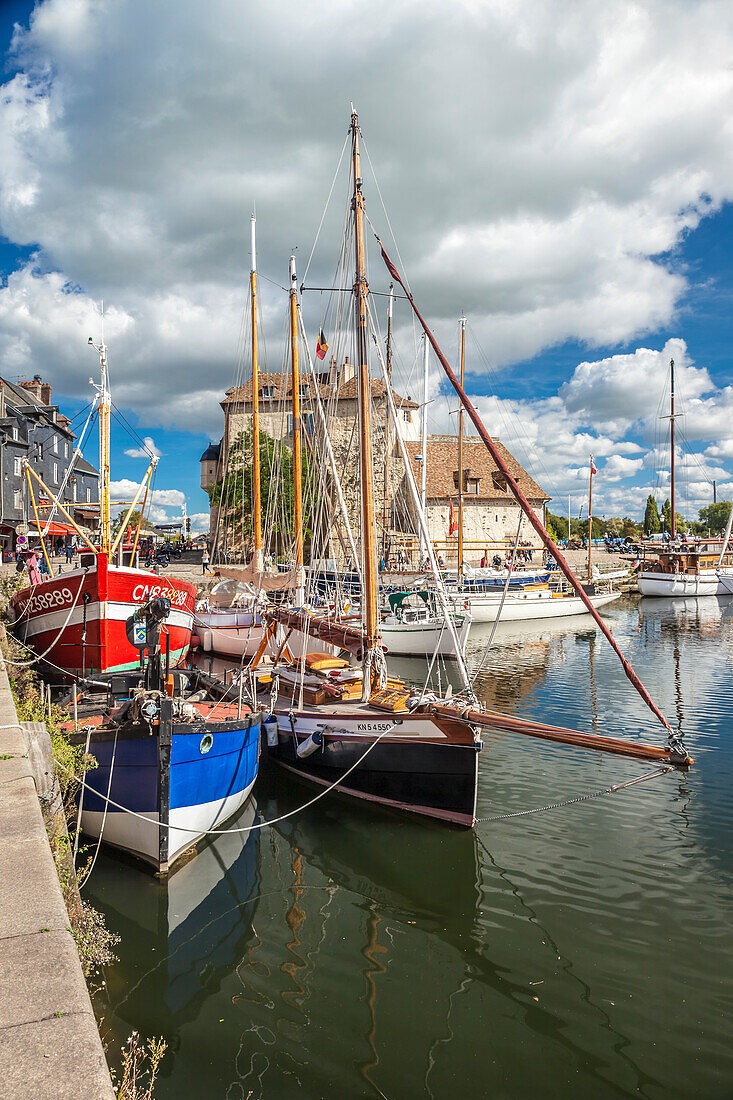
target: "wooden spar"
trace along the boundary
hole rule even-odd
[[[524,735],[546,740],[642,759],[661,761],[689,767],[694,762],[686,753],[682,755],[670,746],[663,747],[637,743],[615,738],[610,738],[591,733],[585,734],[571,730],[516,718],[509,715],[471,710],[460,710],[454,707],[436,704],[428,706],[427,711],[437,717],[453,719],[460,718],[480,727]]]
[[[429,386],[429,344],[426,336],[424,336],[423,385],[423,396],[421,426],[421,465],[420,504],[423,514],[427,514],[427,453],[428,419],[427,413]],[[427,555],[427,545],[421,529],[420,540],[421,560],[419,566],[422,570],[424,560]]]
[[[111,560],[120,544],[131,517],[133,511],[142,493],[144,486],[147,497],[147,487],[154,471],[157,465],[158,460],[155,456],[151,461],[144,477],[130,505],[116,536],[109,552]]]
[[[589,482],[589,501],[588,524],[588,562],[587,566],[588,572],[588,581],[590,582],[591,578],[592,560],[592,536],[593,506],[592,495],[594,466],[593,457],[591,454],[590,459]]]
[[[68,521],[94,554],[97,554],[97,549],[84,533],[52,491],[48,487],[40,476],[27,464],[26,470],[38,483],[44,491],[58,508]]]
[[[149,479],[145,492],[141,508],[137,525],[131,553],[130,560],[131,565],[134,566],[135,556],[137,550],[141,528],[148,497],[149,489],[151,483]]]
[[[363,588],[364,644],[362,661],[371,668],[371,677],[364,676],[363,691],[367,700],[377,682],[377,671],[369,656],[378,643],[376,560],[375,531],[373,508],[373,476],[370,419],[371,391],[368,360],[368,322],[366,300],[368,291],[365,270],[364,211],[360,160],[358,116],[354,110],[351,117],[353,194],[355,264],[356,268],[354,285],[357,367],[359,394],[360,440],[360,478],[362,518]]]
[[[42,549],[44,559],[50,576],[53,576],[53,571],[47,551],[40,524],[37,507],[30,474],[30,467],[26,466],[26,476],[34,514]]]
[[[402,287],[446,374],[492,458],[503,475],[512,493],[524,511],[547,550],[553,555],[561,570],[578,595],[617,655],[627,677],[647,705],[673,738],[674,734],[671,727],[626,659],[608,627],[601,617],[541,521],[532,508],[487,431],[480,416],[458,381],[398,272],[380,240],[381,255],[390,274]]]
[[[670,429],[670,445],[671,457],[670,480],[671,504],[671,528],[670,535],[673,540],[676,536],[675,497],[675,395],[674,388],[675,384],[674,373],[674,359],[670,359],[670,384],[671,388],[670,395],[671,402]]]
[[[250,275],[251,321],[252,383],[252,427],[253,449],[252,455],[253,491],[253,524],[254,546],[253,564],[255,571],[259,572],[263,570],[261,501],[260,447],[259,428],[259,381],[257,325],[257,284],[256,261],[256,216],[252,212],[251,219],[251,271]]]
[[[300,603],[303,599],[302,586],[303,548],[302,496],[302,464],[300,408],[300,386],[298,356],[298,325],[297,280],[294,254],[290,256],[290,326],[291,360],[292,412],[294,494],[294,525],[296,582],[298,586],[296,597],[300,592]]]
[[[388,532],[390,528],[389,477],[390,455],[389,416],[389,401],[385,399],[385,445],[384,468],[384,502],[382,548],[383,557],[386,558],[388,538]],[[392,334],[393,306],[393,286],[391,283],[387,315],[386,356],[386,370],[387,378],[386,385],[391,387]]]
[[[99,419],[99,439],[101,490],[101,502],[100,515],[101,537],[100,549],[104,553],[109,553],[111,540],[110,456],[110,435],[111,397],[109,387],[106,346],[103,341],[99,346],[101,382],[100,388]]]
[[[276,621],[292,630],[296,629],[303,633],[349,652],[359,660],[363,658],[364,638],[361,629],[343,622],[311,614],[303,610],[286,608],[282,605],[273,605],[262,612],[269,621]]]
[[[458,544],[457,581],[460,585],[463,569],[463,464],[463,422],[464,410],[461,403],[459,409],[458,458]],[[464,387],[465,355],[465,332],[466,320],[464,316],[460,318],[461,337],[460,362],[460,385]]]

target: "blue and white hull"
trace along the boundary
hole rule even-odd
[[[251,791],[258,772],[260,717],[256,713],[236,722],[172,723],[170,741],[148,731],[148,726],[94,731],[89,749],[100,765],[87,773],[83,795],[81,825],[83,832],[146,862],[163,875],[210,830],[221,826],[243,806]]]

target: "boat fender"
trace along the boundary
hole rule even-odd
[[[298,757],[305,758],[311,755],[323,746],[323,735],[321,731],[315,731],[304,741],[299,744],[296,750]]]
[[[277,719],[274,715],[270,715],[263,720],[263,725],[266,736],[267,744],[269,748],[275,748],[278,744],[278,726]]]

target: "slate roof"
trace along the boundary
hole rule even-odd
[[[457,499],[457,490],[454,475],[458,470],[458,443],[455,437],[440,437],[430,436],[427,445],[427,479],[426,490],[428,499]],[[464,473],[470,478],[479,478],[478,495],[464,494],[464,500],[477,499],[503,502],[514,499],[510,492],[495,484],[494,475],[501,481],[502,476],[488,451],[483,443],[463,439],[463,459]],[[501,442],[493,440],[510,471],[529,500],[546,502],[551,499]],[[421,442],[407,441],[406,445],[416,481],[419,486],[421,475]]]

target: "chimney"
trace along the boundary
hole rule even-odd
[[[52,386],[46,382],[42,382],[40,389],[40,399],[42,404],[48,407],[51,403]]]
[[[43,381],[41,374],[35,374],[32,381],[23,381],[20,383],[22,388],[29,392],[41,405],[50,405],[52,388],[50,384]]]

